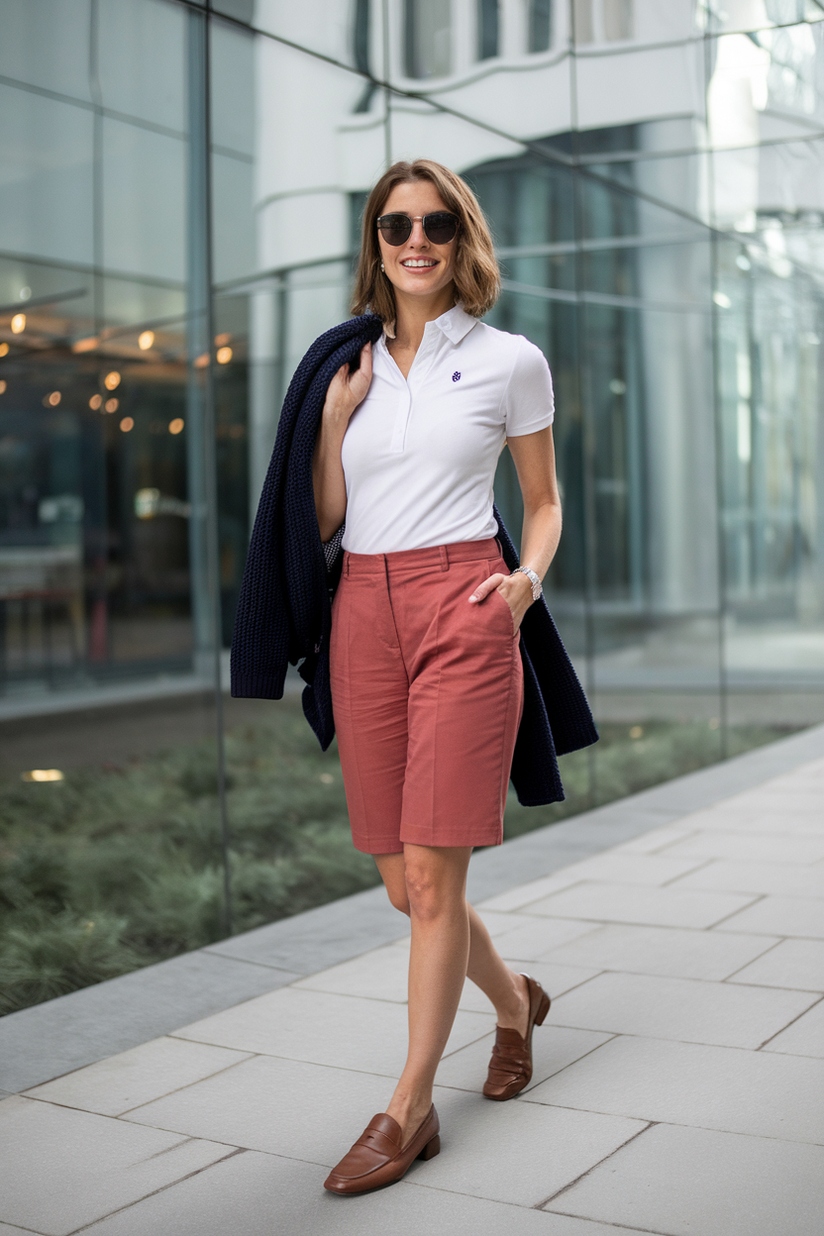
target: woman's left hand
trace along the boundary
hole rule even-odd
[[[495,589],[501,594],[509,606],[512,613],[514,630],[518,630],[527,610],[533,603],[532,586],[528,577],[520,572],[511,576],[496,573],[490,576],[477,587],[469,599],[470,604],[481,604]]]

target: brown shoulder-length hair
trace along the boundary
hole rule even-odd
[[[412,162],[397,162],[386,171],[371,191],[364,210],[362,240],[351,306],[353,314],[360,315],[369,310],[386,322],[394,320],[396,311],[393,285],[381,270],[381,259],[376,223],[394,186],[426,179],[433,184],[448,210],[457,215],[460,221],[455,243],[457,247],[454,278],[456,302],[460,302],[467,313],[480,318],[493,306],[500,292],[500,274],[488,225],[476,197],[466,182],[454,172],[433,160],[419,159]]]

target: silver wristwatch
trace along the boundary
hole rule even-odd
[[[536,572],[528,567],[520,566],[511,574],[521,573],[525,574],[529,579],[532,586],[532,591],[533,601],[537,601],[542,596],[542,584],[540,579]]]

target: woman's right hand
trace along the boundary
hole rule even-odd
[[[341,366],[334,376],[327,390],[323,413],[325,419],[345,426],[368,392],[372,377],[372,345],[367,341],[360,353],[360,366],[355,372],[351,371],[348,362]]]

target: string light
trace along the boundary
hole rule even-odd
[[[122,432],[127,433],[133,429],[134,425],[134,421],[132,417],[127,416],[122,418],[119,426]]]
[[[138,345],[141,350],[147,350],[151,348],[154,342],[154,332],[150,330],[146,330],[141,333],[138,338]]]
[[[101,394],[94,394],[89,401],[89,407],[93,410],[98,410],[102,407],[103,400]]]
[[[227,346],[222,346],[217,350],[216,357],[218,363],[222,365],[228,364],[231,361],[233,353],[231,347]]]
[[[11,329],[13,333],[18,334],[22,333],[25,329],[26,325],[26,315],[22,313],[17,313],[11,319]]]
[[[121,380],[121,374],[115,371],[112,371],[105,376],[104,383],[106,389],[111,391],[117,388]]]
[[[116,398],[109,398],[105,404],[105,411],[110,414],[116,412],[119,406],[119,400]]]
[[[172,435],[177,435],[181,433],[184,427],[184,420],[181,418],[175,418],[170,422],[168,427],[169,431]]]

